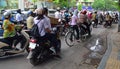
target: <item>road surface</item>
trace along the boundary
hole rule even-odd
[[[95,66],[87,65],[82,65],[80,64],[81,62],[84,58],[83,56],[88,52],[90,51],[86,48],[86,43],[87,45],[91,42],[95,40],[95,38],[97,38],[98,37],[99,39],[98,35],[102,34],[103,32],[106,33],[106,32],[111,30],[114,31],[116,29],[117,25],[113,25],[112,28],[103,28],[103,26],[98,26],[98,28],[96,28],[92,29],[92,37],[87,40],[86,42],[78,43],[73,47],[71,47],[67,46],[65,42],[64,41],[64,37],[61,37],[62,44],[61,55],[62,58],[60,59],[57,58],[51,59],[37,66],[35,66],[31,65],[27,59],[26,58],[28,54],[26,53],[25,53],[22,55],[12,57],[1,59],[0,60],[0,69],[93,69],[94,67]]]

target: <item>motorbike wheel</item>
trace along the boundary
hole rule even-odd
[[[106,24],[102,25],[106,28],[107,28],[107,25]]]
[[[42,50],[41,52],[37,52],[33,51],[32,56],[30,59],[30,63],[35,66],[39,64],[42,60],[43,56],[42,55]]]
[[[85,35],[80,35],[81,40],[84,42],[86,40],[87,36]]]
[[[35,58],[30,58],[30,63],[35,66],[39,64],[39,59]]]
[[[65,36],[65,41],[68,46],[71,47],[75,45],[76,36],[74,32],[72,31],[68,31]]]

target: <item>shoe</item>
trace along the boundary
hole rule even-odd
[[[75,41],[80,42],[82,41],[78,39]]]
[[[92,35],[88,35],[87,38],[93,37],[92,36]]]

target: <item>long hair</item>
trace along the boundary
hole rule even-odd
[[[47,8],[43,8],[43,14],[46,15],[48,14],[48,9]]]
[[[44,17],[44,15],[42,14],[38,14],[37,17],[38,21],[39,19],[43,19]]]

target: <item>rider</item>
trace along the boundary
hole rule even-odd
[[[110,26],[112,22],[111,21],[112,18],[109,13],[106,13],[105,19],[107,24],[108,23]]]
[[[60,12],[60,8],[58,7],[56,12],[55,13],[55,18],[60,19],[62,18],[62,16]]]
[[[70,14],[69,13],[67,9],[64,14],[65,17],[64,17],[66,21],[67,24],[69,21]]]
[[[38,14],[38,16],[34,18],[34,23],[36,24],[36,23],[38,23],[39,33],[41,37],[39,38],[39,40],[45,40],[46,39],[50,40],[52,46],[54,46],[55,49],[56,44],[55,44],[56,42],[55,41],[57,41],[55,40],[55,35],[54,34],[51,34],[51,24],[50,24],[50,20],[47,15],[48,14],[48,9],[47,8],[42,9],[41,7],[40,9],[37,10],[37,14]],[[41,20],[39,21],[39,20]],[[38,22],[39,22],[39,23]],[[57,53],[56,54],[57,54]]]
[[[94,21],[96,25],[98,24],[98,20],[97,11],[95,11],[92,16],[92,21]]]
[[[32,27],[34,22],[33,23],[34,17],[33,16],[33,12],[31,12],[30,11],[29,16],[27,19],[27,28],[29,31]]]
[[[16,19],[19,24],[23,24],[23,17],[21,13],[21,9],[19,9],[17,10]]]
[[[77,35],[76,39],[79,40],[79,30],[77,24],[78,17],[77,16],[78,12],[76,11],[74,11],[73,16],[72,14],[70,25],[72,26],[73,30],[75,30],[77,34]]]
[[[10,45],[10,48],[12,48],[13,41],[16,40],[16,42],[14,44],[13,48],[17,49],[14,47],[20,42],[22,37],[17,35],[16,34],[15,25],[14,24],[10,22],[10,15],[12,15],[8,12],[5,12],[4,14],[5,20],[3,22],[3,28],[4,32],[3,35],[3,39],[0,40],[1,41],[6,43]],[[21,42],[22,46],[24,43],[25,42]],[[23,39],[22,41],[24,41]]]
[[[5,19],[5,17],[6,13],[10,13],[10,17],[11,16],[9,20],[11,20],[9,21],[15,24],[16,24],[16,22],[14,16],[13,16],[11,11],[5,11],[2,16],[1,19],[3,22]]]
[[[89,21],[86,14],[88,12],[86,11],[82,11],[80,15],[80,18],[78,20],[78,24],[83,24],[87,27],[86,28],[81,25],[80,26],[84,29],[88,31],[88,35],[91,36],[91,35],[90,27],[91,23],[87,21]]]

